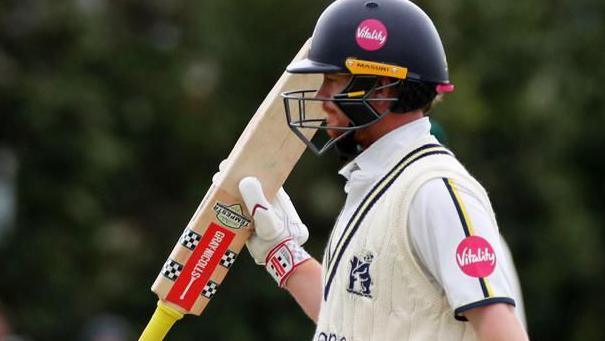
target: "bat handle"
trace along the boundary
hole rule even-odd
[[[172,308],[160,300],[159,300],[155,311],[149,322],[140,337],[138,341],[162,341],[166,335],[176,321],[182,318],[183,314]]]

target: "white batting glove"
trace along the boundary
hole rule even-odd
[[[239,189],[250,214],[254,217],[255,231],[247,242],[247,247],[257,264],[264,265],[269,274],[273,277],[280,287],[284,286],[289,275],[301,264],[311,257],[301,246],[307,241],[309,233],[307,228],[302,222],[286,192],[281,187],[273,203],[269,203],[264,194],[259,180],[254,177],[246,177],[239,182]]]

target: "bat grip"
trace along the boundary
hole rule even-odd
[[[183,314],[172,308],[160,300],[159,300],[155,311],[149,322],[140,337],[138,341],[162,341],[166,335],[176,321],[182,318]]]

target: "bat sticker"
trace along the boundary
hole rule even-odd
[[[184,308],[190,310],[203,289],[205,284],[207,284],[212,274],[227,250],[229,245],[235,236],[234,233],[216,224],[211,222],[202,237],[177,279],[175,283],[166,296],[167,300]]]
[[[194,250],[197,245],[198,245],[200,240],[201,240],[201,235],[188,228],[183,232],[183,233],[180,239],[180,244],[190,250]]]
[[[162,275],[167,278],[173,281],[175,281],[181,273],[182,269],[183,269],[183,265],[171,259],[168,259],[165,263],[162,269]]]
[[[239,229],[248,226],[250,222],[250,219],[246,218],[243,214],[242,208],[240,204],[227,205],[219,202],[217,202],[213,209],[215,211],[217,219],[223,224],[228,227],[235,229]]]
[[[218,283],[211,281],[209,281],[205,286],[200,294],[204,297],[211,299],[213,295],[217,292],[217,289],[219,285]]]
[[[236,259],[237,255],[236,253],[230,250],[227,250],[221,259],[220,264],[222,266],[228,269],[233,265]]]

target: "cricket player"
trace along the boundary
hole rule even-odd
[[[337,0],[323,12],[316,25],[308,58],[290,65],[287,70],[292,73],[322,73],[325,79],[317,91],[294,89],[284,94],[288,125],[318,155],[334,147],[348,162],[339,172],[345,179],[346,202],[336,220],[321,263],[310,256],[301,245],[308,239],[308,232],[287,195],[281,189],[273,203],[268,202],[257,179],[249,176],[240,182],[240,191],[255,222],[256,230],[246,246],[257,263],[264,266],[280,287],[285,288],[317,325],[314,341],[413,340],[527,340],[528,336],[515,311],[514,270],[501,241],[495,216],[485,190],[460,163],[452,152],[441,145],[430,133],[431,126],[427,114],[436,101],[455,88],[449,80],[445,53],[439,36],[431,20],[418,6],[406,0]],[[326,118],[320,121],[307,119],[306,110],[318,103]],[[322,144],[299,133],[303,129],[314,129],[328,137]]]

